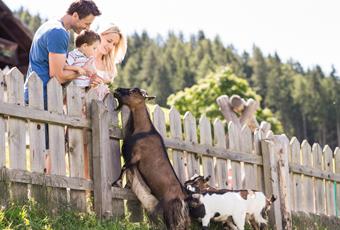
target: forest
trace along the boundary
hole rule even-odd
[[[181,32],[175,32],[169,31],[167,35],[152,37],[145,31],[140,33],[136,32],[128,36],[128,51],[123,63],[119,66],[118,75],[114,82],[114,87],[140,87],[147,90],[149,94],[155,95],[157,104],[167,108],[174,105],[182,114],[187,110],[192,111],[196,118],[205,113],[211,119],[221,116],[215,101],[218,96],[225,94],[238,94],[245,98],[252,97],[260,102],[261,108],[257,114],[259,120],[270,120],[276,133],[284,132],[290,137],[295,136],[301,141],[306,138],[310,143],[317,142],[323,145],[328,144],[333,149],[340,144],[340,78],[334,66],[328,75],[317,65],[306,69],[296,60],[292,59],[283,61],[277,53],[264,54],[259,47],[254,44],[251,51],[241,51],[231,44],[224,44],[219,36],[208,38],[203,31],[199,31],[195,34],[185,35]],[[21,8],[14,13],[34,32],[46,19],[42,19],[39,15],[32,15],[26,10]],[[74,45],[70,43],[70,49]]]

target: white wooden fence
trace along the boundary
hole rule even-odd
[[[98,216],[108,217],[125,215],[124,200],[128,200],[127,207],[132,213],[131,218],[135,221],[141,221],[142,211],[133,193],[126,189],[112,188],[111,183],[119,176],[121,164],[120,146],[128,113],[124,108],[122,113],[114,111],[116,101],[111,94],[102,102],[92,99],[91,92],[86,98],[82,98],[83,92],[72,84],[63,89],[54,78],[48,84],[48,111],[43,110],[42,81],[36,76],[31,76],[29,84],[29,105],[24,105],[23,92],[23,76],[15,67],[5,75],[0,70],[0,202],[5,205],[8,200],[22,201],[31,197],[49,206],[52,211],[57,210],[61,204],[67,204],[82,211],[88,210],[93,205]],[[211,185],[223,188],[227,187],[236,189],[247,188],[261,190],[268,195],[274,194],[280,198],[274,204],[270,216],[271,222],[275,229],[291,229],[291,211],[301,211],[332,216],[338,215],[338,210],[340,199],[340,169],[335,166],[340,163],[339,147],[333,153],[327,145],[323,151],[317,143],[311,147],[305,140],[301,146],[294,137],[290,143],[286,135],[275,135],[261,127],[253,134],[247,126],[239,130],[233,123],[229,123],[225,134],[225,124],[217,119],[212,123],[204,116],[197,120],[189,111],[182,117],[175,108],[171,108],[168,119],[158,105],[151,113],[155,126],[162,135],[175,171],[183,183],[195,173],[207,176],[211,174]],[[45,162],[44,158],[47,151],[51,157],[51,175],[44,174]],[[49,125],[49,151],[45,147],[45,123]],[[94,204],[87,200],[90,196],[94,196]],[[63,99],[63,90],[66,90],[66,103]],[[167,129],[166,120],[169,120],[169,129]]]

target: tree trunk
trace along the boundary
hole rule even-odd
[[[326,139],[326,130],[327,130],[326,126],[326,122],[323,122],[322,129],[322,137],[323,145],[326,145],[327,144]]]
[[[307,125],[306,116],[303,112],[302,114],[303,126],[303,139],[308,139],[307,134]]]
[[[340,147],[340,120],[338,116],[337,119],[337,146]]]

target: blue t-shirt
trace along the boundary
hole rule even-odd
[[[24,88],[25,100],[28,104],[28,90],[27,85],[30,74],[34,71],[41,79],[43,83],[43,90],[45,109],[47,109],[47,84],[50,79],[49,72],[49,53],[65,54],[66,57],[68,47],[69,39],[69,34],[63,26],[60,20],[49,20],[39,27],[34,36],[31,47],[29,57],[29,64],[25,83]]]

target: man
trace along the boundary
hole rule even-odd
[[[70,36],[68,31],[72,29],[75,33],[79,33],[83,30],[88,30],[95,17],[101,15],[101,14],[96,5],[92,0],[76,0],[69,7],[66,14],[61,19],[57,20],[53,19],[46,22],[40,26],[34,36],[30,50],[28,71],[24,87],[24,92],[25,102],[29,103],[28,86],[28,81],[33,70],[39,76],[43,83],[44,110],[47,110],[47,85],[50,79],[54,77],[62,84],[72,80],[80,75],[77,72],[64,70],[64,66],[66,65],[66,58]],[[50,174],[51,164],[49,159],[50,155],[49,151],[47,151],[45,166],[46,173]],[[48,127],[46,123],[45,128],[46,128],[45,135],[46,149],[49,150]],[[89,67],[88,69],[88,75],[92,74]]]
[[[50,20],[41,25],[34,36],[30,51],[29,60],[29,64],[26,81],[24,86],[25,98],[26,104],[29,98],[27,85],[29,77],[32,72],[36,72],[41,79],[43,83],[44,109],[47,110],[47,84],[51,77],[55,77],[62,84],[76,78],[79,74],[75,72],[63,70],[66,62],[66,56],[70,37],[68,31],[72,29],[75,33],[79,33],[83,30],[88,30],[95,17],[101,15],[101,13],[94,2],[90,0],[76,0],[69,7],[66,14],[59,20]]]

